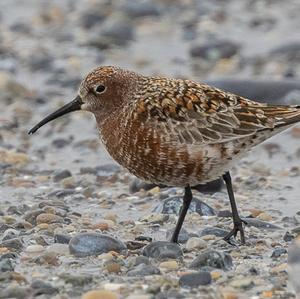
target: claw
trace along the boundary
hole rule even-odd
[[[244,245],[245,243],[245,236],[244,232],[243,223],[245,223],[246,224],[244,220],[240,219],[238,221],[234,221],[234,226],[233,228],[224,238],[225,241],[232,245],[231,241],[230,240],[233,235],[235,239],[237,236],[238,232],[240,232],[241,244]]]

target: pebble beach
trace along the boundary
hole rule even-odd
[[[148,0],[130,0],[38,1],[5,0],[0,2],[0,298],[77,299],[179,299],[183,298],[218,299],[293,299],[300,294],[299,272],[300,266],[300,125],[295,126],[257,146],[237,163],[231,171],[235,194],[240,214],[247,223],[246,229],[247,245],[241,246],[238,238],[233,246],[222,240],[232,226],[229,201],[225,187],[221,180],[193,189],[194,198],[179,238],[179,244],[169,243],[182,202],[183,189],[174,187],[157,186],[138,180],[111,159],[100,142],[93,115],[82,112],[76,112],[47,125],[32,137],[27,134],[28,130],[45,116],[75,98],[81,79],[93,68],[100,65],[116,65],[145,74],[191,79],[208,83],[258,101],[300,105],[300,3],[294,0],[280,1],[258,0],[244,1]]]

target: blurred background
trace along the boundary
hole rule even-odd
[[[158,75],[203,81],[249,98],[273,103],[300,104],[300,0],[294,0],[110,0],[0,0],[0,232],[3,236],[0,247],[5,238],[18,238],[20,233],[23,244],[39,244],[45,247],[53,243],[54,232],[73,233],[90,228],[107,213],[116,213],[105,220],[108,230],[127,240],[142,232],[147,236],[158,232],[161,239],[165,239],[165,232],[172,224],[143,224],[134,221],[148,214],[165,198],[178,194],[176,202],[181,203],[181,189],[168,189],[160,196],[160,190],[155,188],[149,193],[141,191],[145,186],[123,171],[110,159],[99,141],[94,119],[90,114],[78,112],[60,119],[44,127],[34,136],[27,136],[28,130],[45,116],[75,98],[80,80],[93,68],[100,65],[115,65],[149,75]],[[264,298],[295,298],[286,288],[286,249],[289,243],[300,230],[300,163],[300,126],[295,127],[253,149],[232,171],[237,201],[242,214],[284,227],[285,230],[272,232],[262,230],[259,226],[245,232],[252,237],[253,247],[246,251],[235,252],[235,264],[242,263],[237,272],[242,276],[233,286],[239,295],[223,298]],[[69,222],[59,223],[56,232],[52,226],[38,230],[35,218],[27,213],[38,213],[50,204],[52,213],[66,217]],[[33,273],[24,260],[17,259],[15,271],[20,271],[30,283],[34,273],[40,279],[58,281],[54,274],[40,269]],[[207,224],[227,229],[232,220],[217,217],[207,218],[198,217],[187,223],[193,232]],[[226,192],[218,187],[214,195],[200,196],[217,211],[229,209]],[[78,298],[82,292],[82,286],[74,280],[74,288],[61,287],[68,295],[59,298]],[[98,273],[94,265],[82,263],[81,273]],[[57,272],[65,273],[73,262],[68,256]],[[253,282],[253,275],[260,273],[261,282]],[[13,298],[14,285],[6,294]],[[129,283],[124,290],[129,290],[137,287]],[[274,246],[280,250],[270,258]],[[269,289],[279,290],[278,296]]]

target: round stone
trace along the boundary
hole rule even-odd
[[[207,247],[207,241],[206,243],[203,239],[195,237],[192,237],[187,241],[186,246],[186,250],[191,251],[195,249],[203,249]]]
[[[151,258],[162,259],[175,259],[181,257],[183,254],[181,249],[179,245],[178,244],[165,241],[157,241],[151,243],[144,247],[143,251],[143,255]]]
[[[92,290],[82,295],[81,299],[117,299],[120,297],[115,293],[110,291],[104,290]]]
[[[200,269],[203,267],[210,267],[225,270],[229,270],[233,267],[232,258],[229,254],[220,251],[212,250],[206,250],[199,255],[199,256],[194,259],[190,265],[190,268],[195,269]]]
[[[34,254],[36,253],[40,253],[45,250],[44,246],[40,245],[29,245],[25,250],[26,253]]]
[[[193,273],[189,273],[184,275],[180,277],[179,283],[182,287],[186,287],[195,288],[202,285],[207,285],[211,283],[212,281],[212,279],[210,273],[205,271],[199,271],[201,272]]]
[[[72,238],[69,243],[69,247],[70,253],[76,256],[81,257],[87,256],[98,255],[112,251],[121,252],[127,249],[124,243],[110,236],[97,233],[82,233]]]
[[[42,213],[37,216],[36,219],[37,224],[45,223],[49,224],[54,223],[61,223],[63,222],[63,218],[57,215],[48,213]]]
[[[69,249],[68,244],[65,244],[55,243],[53,244],[52,244],[48,247],[46,251],[49,253],[54,253],[58,255],[69,255]]]
[[[140,277],[144,277],[144,276],[160,274],[160,270],[156,267],[151,265],[140,264],[131,270],[127,272],[127,276]]]
[[[178,269],[178,264],[176,260],[169,260],[171,261],[166,261],[162,262],[159,264],[159,268],[164,271],[173,271]]]
[[[182,197],[178,196],[174,196],[165,200],[165,201],[155,208],[154,212],[165,214],[174,214],[179,215],[180,210],[182,205]],[[190,205],[189,210],[190,212],[197,213],[202,216],[212,216],[216,214],[216,213],[213,208],[208,205],[199,199],[195,197],[194,197]]]

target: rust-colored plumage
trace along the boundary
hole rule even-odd
[[[223,176],[227,186],[233,211],[234,229],[229,235],[228,239],[239,231],[244,240],[240,219],[237,213],[232,190],[230,177],[228,172],[234,161],[251,148],[277,133],[300,121],[300,106],[293,106],[273,105],[258,103],[204,84],[188,80],[173,79],[157,77],[148,77],[115,67],[99,67],[88,74],[81,84],[78,97],[74,102],[72,110],[68,108],[61,108],[66,113],[77,109],[78,104],[82,110],[90,111],[95,115],[101,138],[107,150],[116,161],[135,175],[144,180],[174,186],[182,186],[186,188],[186,195],[190,194],[189,186],[207,182]],[[52,114],[45,122],[62,115],[61,110],[59,115]],[[45,121],[35,127],[31,132],[36,131]],[[177,236],[173,236],[173,241],[177,241]],[[177,226],[178,233],[182,223]]]
[[[111,95],[99,95],[99,101],[104,106],[98,111],[93,108],[98,105],[96,98],[86,102],[93,106],[91,111],[95,114],[101,137],[105,146],[112,157],[131,172],[143,180],[170,185],[180,186],[193,185],[210,181],[219,177],[232,166],[232,161],[255,145],[259,143],[300,119],[300,107],[273,106],[254,102],[209,86],[188,80],[180,80],[156,77],[147,77],[116,68],[104,67],[91,72],[82,83],[80,93],[82,89],[89,90],[90,86],[109,81],[113,90]],[[118,96],[114,93],[122,82],[125,90],[124,95]],[[106,108],[112,100],[117,102],[112,109]]]

